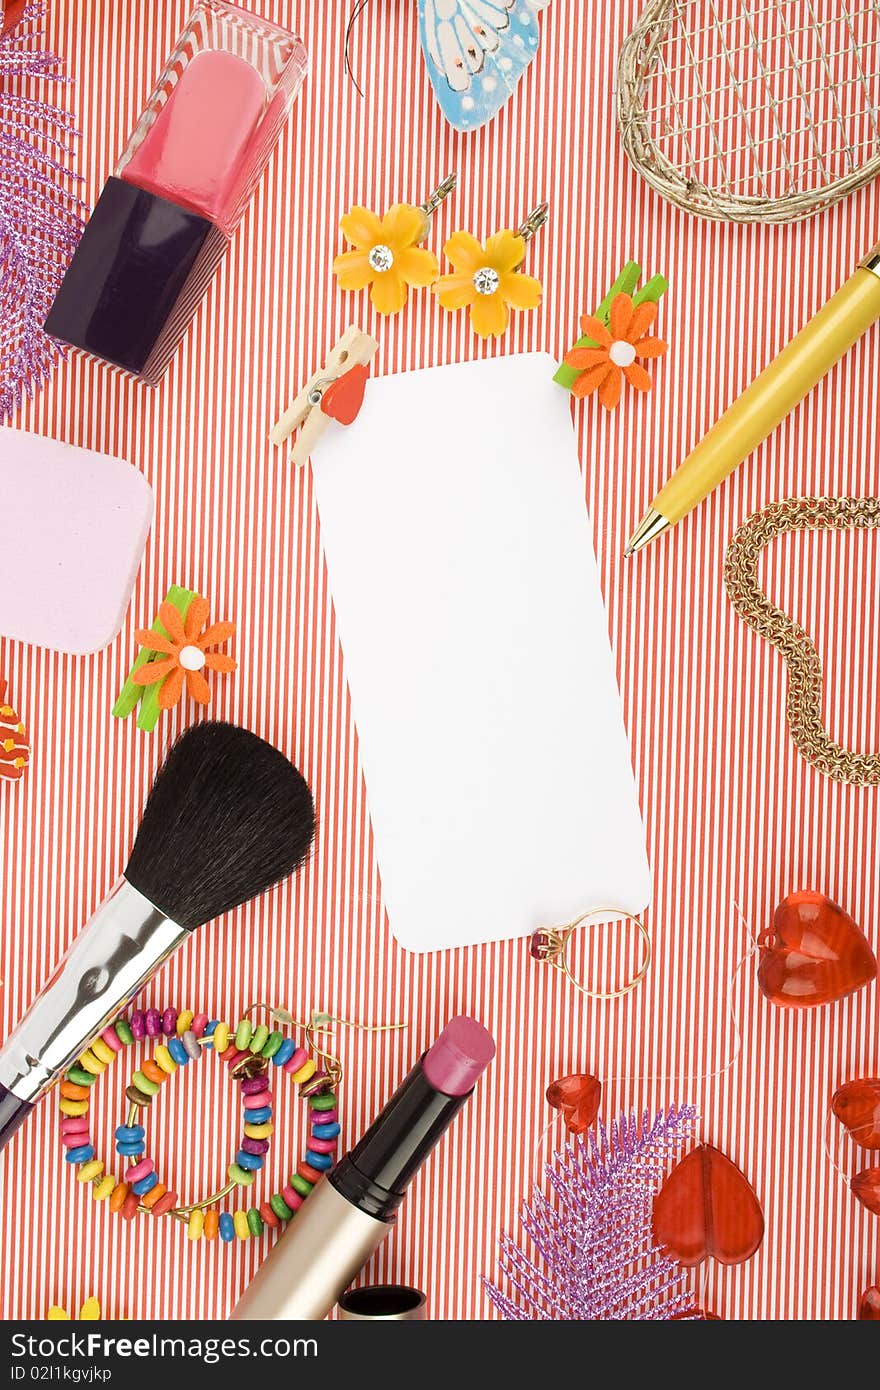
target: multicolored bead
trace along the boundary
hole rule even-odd
[[[263,1108],[252,1110],[247,1112],[248,1120],[248,1125],[258,1126],[270,1120],[272,1116],[272,1110],[271,1106],[264,1106]]]
[[[311,1109],[318,1111],[327,1111],[335,1108],[337,1099],[335,1095],[331,1090],[326,1092],[309,1097],[309,1105]]]
[[[159,1183],[158,1175],[152,1171],[139,1180],[131,1184],[132,1189],[139,1197],[143,1197],[150,1193]]]
[[[156,1063],[167,1075],[172,1075],[178,1070],[178,1064],[174,1060],[170,1053],[166,1044],[162,1043],[157,1046],[154,1054]]]
[[[69,1149],[65,1156],[65,1161],[70,1164],[78,1164],[87,1162],[95,1157],[95,1147],[89,1143],[84,1145]]]
[[[230,1181],[234,1182],[241,1186],[248,1187],[252,1185],[255,1179],[255,1173],[246,1169],[236,1162],[231,1162],[227,1168],[227,1173]]]
[[[270,1205],[272,1210],[281,1221],[287,1221],[291,1219],[293,1215],[293,1210],[289,1207],[284,1198],[281,1194],[277,1193],[270,1198]]]
[[[241,1149],[248,1154],[257,1156],[265,1154],[269,1148],[268,1140],[264,1139],[255,1139],[245,1135],[241,1142]]]
[[[121,1043],[125,1046],[131,1045],[134,1041],[134,1035],[128,1020],[123,1017],[115,1022],[114,1028]]]
[[[107,1046],[114,1052],[118,1052],[123,1050],[124,1044],[120,1037],[116,1027],[110,1025],[102,1031],[101,1037]]]
[[[90,1087],[94,1086],[97,1080],[97,1075],[86,1071],[82,1068],[78,1066],[72,1066],[66,1074],[66,1079],[75,1084]]]
[[[283,1038],[279,1047],[270,1058],[274,1066],[283,1066],[293,1055],[296,1050],[296,1044],[291,1038]]]

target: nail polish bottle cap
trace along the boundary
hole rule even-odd
[[[134,373],[149,384],[155,384],[161,376],[195,306],[226,249],[227,239],[209,220],[152,193],[110,177],[93,212],[45,322],[46,333]]]

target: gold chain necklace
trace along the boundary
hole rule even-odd
[[[757,580],[757,565],[762,550],[777,536],[790,531],[835,529],[843,530],[880,528],[880,497],[810,497],[788,499],[771,505],[752,515],[735,533],[725,554],[724,579],[729,597],[739,615],[755,631],[770,642],[782,653],[788,668],[786,711],[792,739],[802,756],[822,773],[839,781],[859,785],[880,785],[880,753],[855,753],[837,743],[828,735],[822,720],[822,666],[819,651],[803,628],[771,602]]]

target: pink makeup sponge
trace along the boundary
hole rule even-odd
[[[124,460],[71,446],[15,429],[0,429],[0,635],[64,653],[84,655],[104,648],[120,630],[143,553],[153,514],[153,492],[143,476]]]

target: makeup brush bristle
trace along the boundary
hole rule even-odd
[[[314,837],[315,819],[312,793],[298,770],[273,746],[243,728],[221,722],[206,722],[187,729],[173,746],[155,779],[125,873],[126,879],[168,917],[190,930],[254,897],[295,870],[307,855]]]

